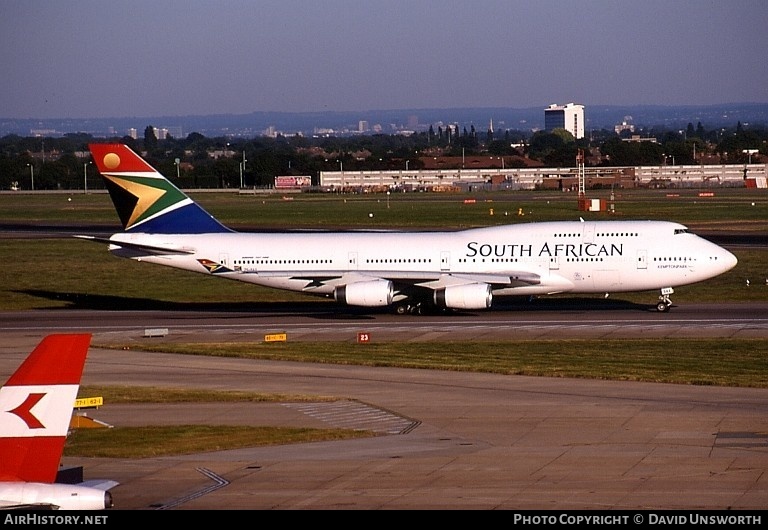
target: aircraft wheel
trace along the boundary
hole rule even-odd
[[[396,314],[401,315],[403,315],[408,313],[408,308],[405,304],[400,304],[396,306],[395,310]]]
[[[668,312],[670,308],[670,304],[664,301],[659,301],[656,307],[658,312]]]

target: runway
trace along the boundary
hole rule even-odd
[[[91,332],[97,342],[146,340],[146,330],[157,329],[168,332],[157,341],[261,341],[266,334],[285,333],[291,341],[319,340],[356,341],[359,333],[366,333],[372,341],[419,341],[452,340],[473,341],[563,338],[647,338],[683,337],[742,338],[768,337],[768,303],[728,304],[683,304],[673,307],[669,313],[658,313],[652,305],[635,304],[617,300],[563,298],[503,305],[494,310],[426,316],[396,315],[383,311],[362,311],[323,302],[311,302],[300,304],[254,304],[246,308],[241,305],[198,308],[181,304],[157,310],[121,310],[63,309],[22,312],[0,312],[0,331],[3,335],[18,333],[38,336],[52,332]]]
[[[265,510],[526,509],[569,510],[764,509],[768,503],[768,390],[512,376],[436,371],[225,359],[90,348],[83,385],[143,385],[334,396],[333,402],[260,404],[106,405],[91,415],[114,426],[185,423],[344,427],[364,425],[378,436],[358,440],[290,445],[136,460],[65,458],[65,464],[84,466],[85,479],[108,478],[121,482],[113,491],[117,510]],[[355,340],[358,331],[370,332],[372,340],[465,340],[468,348],[482,348],[482,340],[553,337],[690,336],[765,337],[768,329],[766,304],[682,305],[663,315],[644,307],[601,301],[579,308],[577,304],[448,316],[413,317],[382,314],[333,313],[323,306],[260,308],[249,311],[103,311],[63,310],[0,314],[0,371],[10,373],[46,332],[92,331],[95,342],[136,341],[260,340],[265,332],[286,331],[290,340]],[[164,337],[145,337],[147,328],[168,328]]]

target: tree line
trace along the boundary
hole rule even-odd
[[[157,138],[151,125],[146,126],[143,138],[115,137],[105,140],[123,143],[145,155],[148,162],[183,188],[221,188],[270,187],[278,175],[311,176],[316,183],[321,171],[399,170],[407,160],[409,169],[421,169],[423,157],[459,157],[485,155],[509,158],[507,167],[522,166],[531,160],[549,167],[574,167],[579,150],[587,154],[585,161],[587,166],[624,166],[715,163],[720,164],[763,163],[768,155],[768,129],[762,126],[743,127],[740,122],[730,129],[708,130],[701,124],[688,123],[686,130],[642,129],[634,133],[641,138],[655,141],[628,141],[630,133],[624,131],[620,134],[605,129],[590,132],[589,138],[576,139],[564,129],[549,131],[477,131],[474,126],[439,128],[407,135],[375,135],[314,137],[288,136],[243,138],[222,136],[210,138],[194,132],[183,138]],[[81,132],[56,137],[26,137],[11,135],[0,138],[0,189],[96,189],[104,187],[87,151],[88,143],[106,141]]]

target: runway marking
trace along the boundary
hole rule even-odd
[[[715,446],[722,448],[763,448],[768,447],[768,432],[721,432],[716,435]]]
[[[160,510],[164,510],[173,508],[219,489],[231,483],[227,480],[206,468],[197,468],[197,471],[201,473],[214,481],[215,483],[203,489],[178,499],[169,503],[164,504],[156,509]]]
[[[361,402],[344,400],[330,403],[287,403],[283,405],[338,428],[371,431],[382,434],[402,434],[408,432],[417,426],[420,422],[396,414]]]

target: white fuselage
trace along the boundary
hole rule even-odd
[[[473,283],[492,284],[494,295],[531,295],[561,293],[606,293],[650,290],[696,283],[723,273],[736,265],[736,258],[728,251],[687,231],[686,227],[677,223],[658,221],[605,221],[593,222],[566,221],[520,224],[445,232],[342,232],[226,233],[190,235],[126,233],[113,235],[112,240],[163,247],[186,248],[190,254],[146,255],[111,246],[118,255],[192,271],[217,274],[232,279],[272,287],[330,296],[336,287],[362,281],[383,279],[414,284],[431,289]],[[220,273],[202,265],[199,260],[207,260],[225,268]],[[524,280],[506,284],[498,279],[507,276]]]

